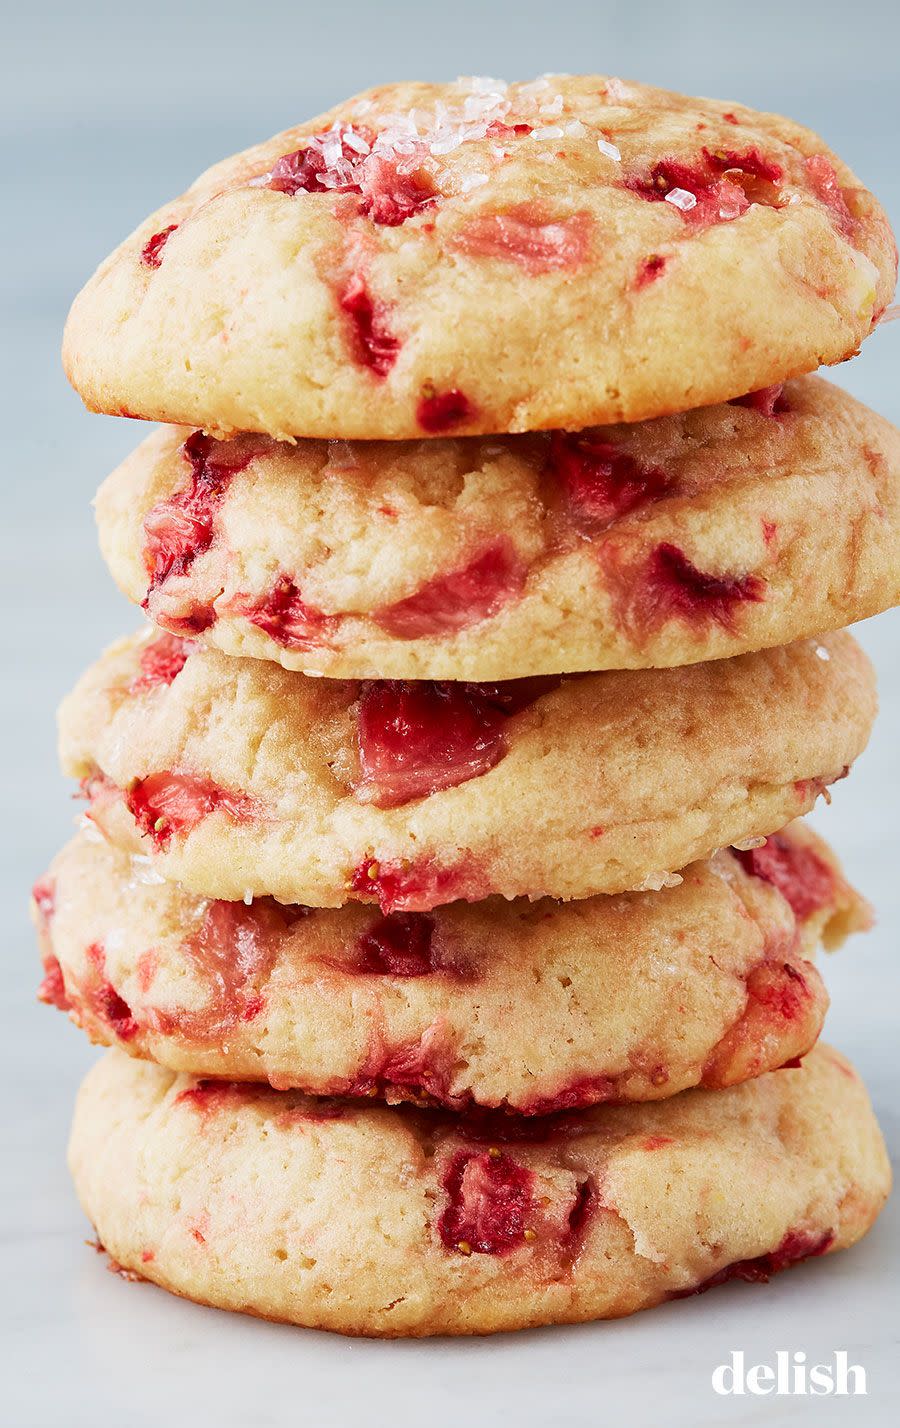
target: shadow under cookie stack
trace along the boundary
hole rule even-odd
[[[849,1246],[872,1225],[889,1190],[889,1164],[862,1084],[841,1055],[817,1043],[828,999],[813,956],[870,920],[827,845],[799,820],[863,750],[876,711],[873,672],[844,626],[900,601],[900,434],[811,370],[850,357],[891,300],[896,252],[882,209],[816,135],[773,115],[598,77],[547,77],[526,85],[477,80],[379,88],[214,168],[124,242],[77,298],[64,341],[68,376],[91,409],[162,422],[99,490],[99,537],[114,579],[152,624],[108,650],[62,705],[61,758],[88,798],[87,819],[34,892],[46,974],[41,993],[110,1050],[84,1081],[69,1153],[79,1197],[114,1265],[202,1303],[343,1332],[382,1336],[468,1333],[615,1316]]]

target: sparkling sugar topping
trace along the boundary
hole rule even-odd
[[[459,79],[460,100],[450,103],[440,99],[431,106],[378,114],[379,130],[372,128],[374,104],[369,98],[357,101],[346,120],[336,120],[329,130],[305,137],[302,148],[277,160],[271,171],[250,181],[256,185],[267,185],[286,193],[334,191],[368,193],[388,165],[393,176],[408,177],[418,173],[429,159],[446,157],[470,141],[530,137],[538,141],[586,137],[588,130],[578,117],[564,122],[565,99],[547,76],[512,89],[502,80],[482,76]],[[487,182],[487,176],[479,173],[465,178],[463,193]],[[619,152],[614,144],[599,140],[601,151],[618,162]],[[503,147],[494,148],[496,159],[506,156]]]
[[[687,212],[696,207],[698,200],[694,194],[684,189],[675,187],[663,196],[665,201],[673,205],[683,212]]]
[[[465,142],[485,139],[492,125],[503,124],[512,107],[506,82],[484,77],[459,81],[460,87],[469,90],[460,105],[450,106],[439,100],[431,111],[414,108],[407,113],[387,114],[376,143],[387,152],[402,151],[403,146],[421,145],[435,157],[442,157],[456,150]]]

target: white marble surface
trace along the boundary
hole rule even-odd
[[[64,1146],[75,1081],[94,1055],[62,1018],[33,1003],[37,967],[25,911],[26,890],[65,835],[73,811],[54,761],[53,706],[85,663],[132,619],[100,566],[87,501],[99,479],[139,436],[133,424],[87,417],[64,384],[55,355],[67,301],[89,269],[128,228],[206,163],[372,81],[398,77],[598,68],[789,111],[824,132],[900,216],[900,192],[894,147],[898,126],[896,9],[886,4],[682,4],[557,3],[489,7],[471,0],[438,9],[402,0],[378,11],[357,0],[333,8],[258,0],[251,13],[228,0],[133,7],[92,2],[8,9],[3,36],[9,70],[0,89],[4,196],[12,201],[4,227],[2,367],[4,515],[4,670],[13,671],[2,704],[6,801],[2,875],[9,930],[0,1045],[6,1081],[4,1173],[1,1180],[3,1418],[16,1428],[316,1425],[517,1425],[685,1425],[897,1422],[897,1263],[900,1209],[893,1201],[869,1239],[849,1254],[812,1263],[763,1287],[737,1285],[624,1322],[481,1341],[383,1344],[347,1341],[216,1314],[121,1281],[83,1243],[88,1233],[65,1175]],[[883,713],[870,749],[817,820],[879,910],[879,926],[828,963],[831,1038],[854,1058],[868,1081],[895,1158],[900,1145],[895,1086],[900,912],[898,774],[900,767],[900,615],[871,621],[860,634],[880,665]],[[813,1361],[844,1347],[869,1371],[867,1399],[718,1399],[709,1388],[712,1369],[738,1347],[753,1361],[771,1362],[777,1349],[804,1350]],[[881,331],[837,378],[898,421],[899,324]]]

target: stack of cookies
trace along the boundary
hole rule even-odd
[[[205,1303],[338,1331],[384,1336],[476,1332],[619,1315],[735,1278],[751,1280],[855,1242],[875,1220],[890,1186],[885,1151],[862,1084],[840,1054],[816,1045],[828,1000],[813,956],[870,920],[829,848],[799,820],[863,751],[876,710],[872,669],[843,626],[900,602],[900,434],[811,370],[850,357],[884,312],[895,280],[896,252],[882,209],[817,136],[779,117],[606,78],[549,76],[525,85],[482,80],[383,87],[217,166],[124,242],[77,298],[64,342],[68,375],[91,409],[164,422],[105,483],[97,500],[101,545],[115,580],[152,623],[106,652],[62,705],[61,758],[88,798],[88,818],[34,892],[46,974],[41,994],[111,1050],[86,1079],[77,1108],[70,1159],[81,1201],[116,1266]]]

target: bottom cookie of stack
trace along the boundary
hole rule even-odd
[[[725,1091],[690,1090],[663,1102],[575,1111],[531,1120],[508,1114],[453,1115],[438,1111],[324,1100],[254,1085],[197,1080],[110,1051],[86,1078],[77,1102],[69,1162],[81,1202],[103,1245],[120,1266],[195,1301],[297,1324],[371,1336],[479,1333],[624,1315],[732,1279],[763,1280],[784,1267],[855,1243],[874,1222],[890,1190],[890,1164],[864,1088],[845,1058],[821,1045],[798,1068],[775,1071]]]

